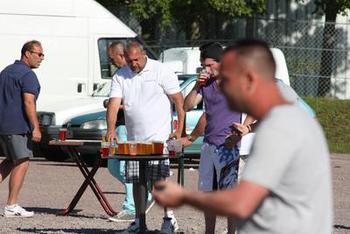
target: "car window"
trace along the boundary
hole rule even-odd
[[[192,80],[185,85],[187,86],[182,87],[182,93],[184,97],[184,98],[191,92],[195,85],[196,81],[194,78],[193,80]],[[203,108],[203,99],[198,105],[193,108],[193,110],[202,110]]]

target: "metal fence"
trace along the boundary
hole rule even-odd
[[[348,44],[349,40],[348,36],[350,23],[328,23],[317,21],[299,21],[277,20],[265,20],[261,19],[255,21],[254,27],[255,37],[261,38],[266,40],[274,47],[278,47],[284,52],[287,62],[292,86],[301,96],[330,96],[340,98],[350,98],[350,85],[349,50]]]
[[[349,40],[348,33],[350,24],[332,23],[327,23],[319,21],[301,21],[277,20],[255,19],[252,30],[253,34],[248,36],[266,40],[273,47],[280,48],[284,53],[289,71],[290,79],[292,87],[302,96],[327,96],[350,99],[350,73],[349,60],[348,56],[350,51],[348,46]],[[171,41],[167,40],[166,44],[148,40],[148,44],[159,54],[162,50],[173,47],[190,46],[198,46],[204,43],[213,40],[189,41]],[[238,38],[216,40],[225,45]]]
[[[320,20],[301,21],[281,19],[263,19],[255,18],[249,22],[244,19],[233,19],[229,30],[233,32],[230,38],[226,38],[219,40],[215,40],[225,45],[236,39],[244,37],[253,37],[266,40],[273,47],[280,48],[284,53],[287,63],[292,87],[302,96],[329,96],[344,99],[350,99],[350,88],[349,45],[349,29],[350,23],[326,23]],[[145,42],[159,55],[161,51],[168,48],[188,46],[198,46],[202,44],[214,40],[187,41],[185,40],[172,40],[163,36],[162,40],[150,41]],[[131,20],[134,18],[119,15],[120,18],[132,28],[140,33],[141,32],[140,25]],[[252,35],[246,35],[249,31]]]

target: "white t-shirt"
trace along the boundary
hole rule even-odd
[[[316,121],[300,108],[294,105],[284,105],[273,108],[269,114],[262,120],[258,128],[250,157],[243,172],[242,180],[251,182],[266,188],[270,191],[269,195],[265,198],[251,217],[239,223],[239,234],[258,233],[278,234],[282,233],[295,234],[332,234],[333,210],[331,181],[330,158],[326,140],[320,125]]]
[[[110,97],[117,97],[122,98],[124,108],[125,124],[127,131],[127,137],[129,141],[149,141],[154,140],[163,141],[167,140],[171,131],[171,121],[172,117],[171,104],[170,100],[168,96],[180,92],[178,79],[174,72],[173,72],[163,64],[157,61],[147,58],[146,64],[143,70],[138,73],[134,73],[127,65],[117,71],[113,78],[111,88]]]

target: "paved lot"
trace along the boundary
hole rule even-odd
[[[58,211],[66,206],[76,192],[82,181],[83,177],[73,163],[60,163],[50,162],[40,159],[34,159],[32,163],[20,197],[21,204],[27,208],[36,212],[36,216],[29,219],[6,219],[0,216],[0,233],[102,233],[113,233],[126,227],[127,223],[112,223],[107,221],[106,216],[89,187],[78,204],[74,213],[70,216],[64,217],[55,215]],[[335,233],[350,233],[350,155],[332,155],[332,161],[334,192],[335,222]],[[98,172],[96,178],[110,201],[116,209],[120,208],[123,198],[123,189],[120,183],[111,176],[106,168],[101,168]],[[181,231],[185,233],[203,233],[204,227],[202,214],[196,210],[190,207],[183,207],[175,211],[181,228]],[[148,216],[147,224],[150,229],[159,229],[161,223],[162,209],[156,206],[151,211]],[[185,186],[189,188],[195,188],[198,175],[197,169],[193,170],[185,169],[186,182]],[[7,181],[0,185],[0,207],[4,207],[8,191]],[[221,233],[224,229],[225,223],[225,218],[218,218],[217,233]],[[175,175],[171,178],[176,179]]]

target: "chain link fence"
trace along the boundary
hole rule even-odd
[[[313,20],[305,21],[281,19],[269,19],[255,18],[250,20],[240,19],[232,19],[231,29],[227,29],[233,32],[230,38],[218,39],[214,39],[216,41],[226,45],[237,39],[244,37],[252,37],[262,39],[266,41],[273,47],[280,48],[284,53],[287,63],[291,84],[300,96],[329,96],[344,99],[350,99],[350,92],[349,41],[349,29],[350,23],[326,23],[321,20]],[[158,55],[165,49],[177,47],[195,47],[214,40],[198,40],[194,41],[188,40],[172,40],[163,36],[158,40],[146,41],[147,45]],[[135,30],[141,33],[140,25],[133,21],[128,17],[123,16],[121,19]]]
[[[278,47],[284,52],[288,66],[291,84],[298,93],[303,96],[330,96],[340,98],[350,98],[350,78],[348,37],[350,24],[346,23],[328,23],[317,21],[299,21],[277,20],[267,20],[261,19],[255,21],[254,27],[255,37],[263,39],[267,41],[274,47]]]

